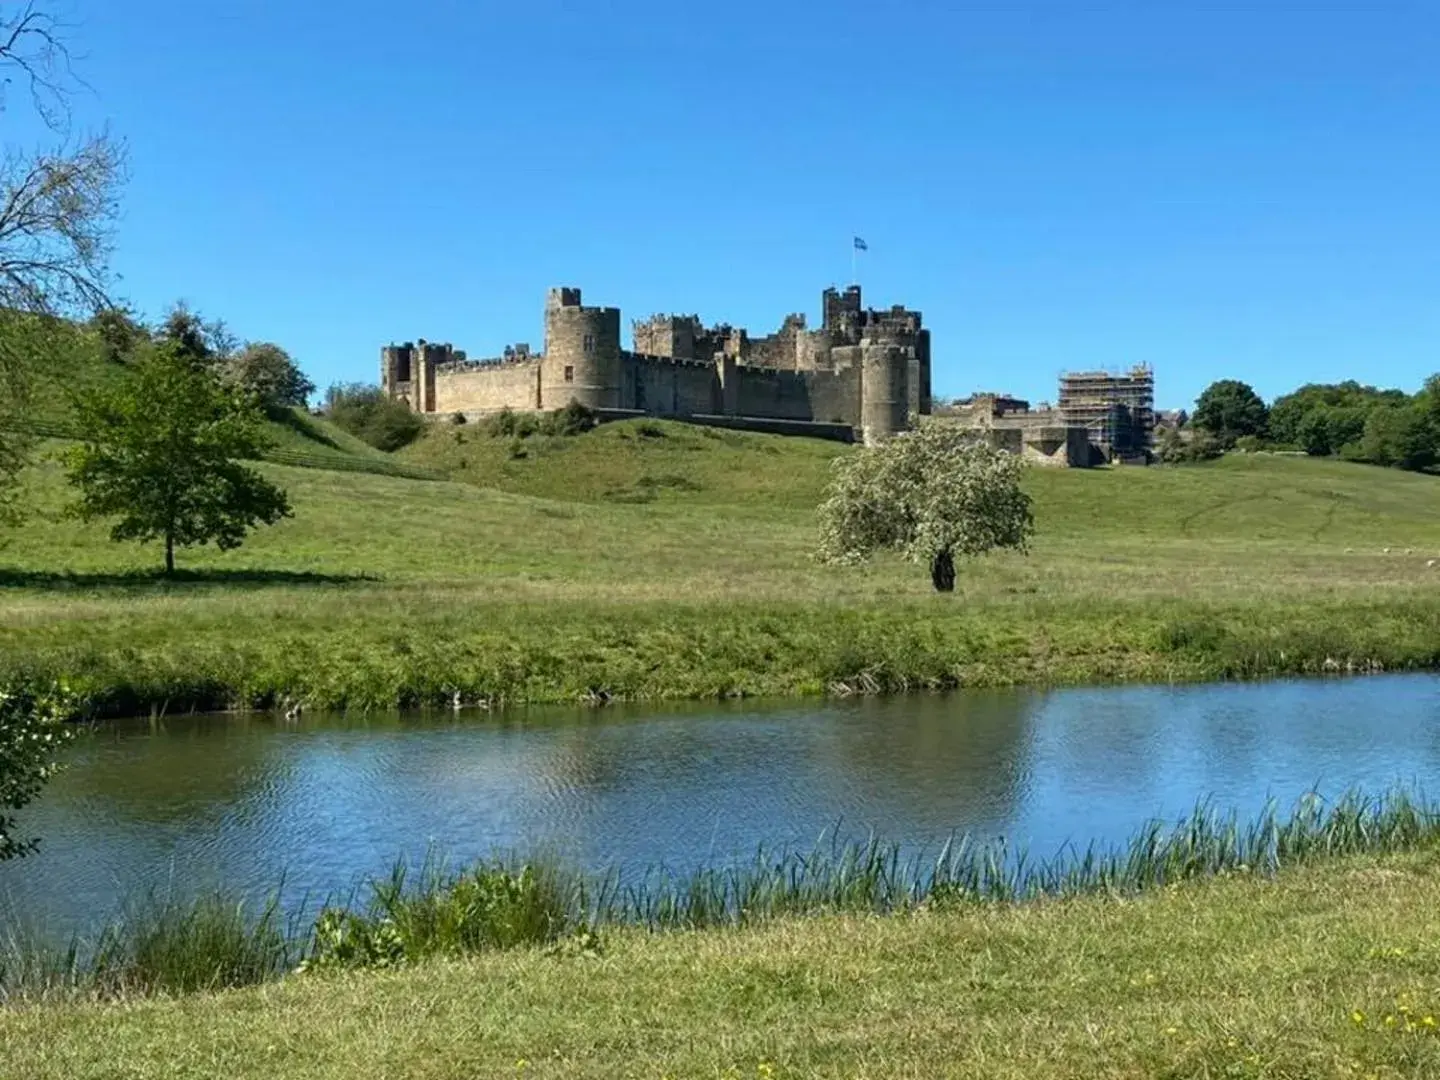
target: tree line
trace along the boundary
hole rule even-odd
[[[1415,471],[1428,470],[1440,463],[1440,376],[1432,375],[1415,395],[1396,389],[1381,389],[1352,380],[1333,384],[1307,384],[1266,404],[1248,383],[1232,379],[1216,380],[1201,393],[1189,422],[1190,431],[1166,430],[1159,443],[1158,456],[1165,461],[1195,460],[1217,456],[1227,450],[1285,450]]]

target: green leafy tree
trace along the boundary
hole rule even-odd
[[[206,320],[183,301],[178,301],[173,305],[158,329],[157,339],[174,347],[177,354],[200,366],[219,366],[229,362],[239,345],[222,320]]]
[[[144,325],[132,310],[119,306],[106,308],[96,313],[89,321],[90,328],[99,340],[101,355],[107,363],[121,363],[126,362],[138,347],[149,340],[149,333]]]
[[[999,548],[1025,551],[1034,526],[1030,503],[1019,482],[1023,465],[1019,457],[994,448],[963,427],[936,421],[882,443],[838,458],[827,495],[820,508],[820,558],[827,562],[847,564],[862,561],[878,550],[895,549],[912,561],[929,564],[934,589],[947,592],[955,588],[955,558],[977,556]]]
[[[284,349],[273,343],[260,342],[247,344],[226,362],[225,369],[227,378],[246,392],[252,394],[267,408],[294,406],[304,406],[316,387],[303,373]]]
[[[117,518],[110,535],[114,541],[164,541],[166,574],[174,573],[174,549],[214,542],[221,551],[239,547],[249,529],[291,516],[287,495],[237,459],[257,458],[268,442],[262,434],[263,415],[253,403],[172,343],[147,347],[125,379],[78,396],[75,413],[86,440],[67,455],[68,477],[81,493],[76,512],[84,519]]]
[[[34,839],[22,839],[17,833],[17,822],[13,814],[37,798],[43,786],[59,770],[58,755],[73,732],[67,721],[74,710],[68,695],[61,692],[40,695],[28,689],[0,688],[0,862],[32,853],[39,842]]]
[[[1234,445],[1236,439],[1245,436],[1265,436],[1267,424],[1267,409],[1262,400],[1247,383],[1226,379],[1212,383],[1199,397],[1193,419],[1194,424],[1208,431],[1227,448]]]
[[[1414,398],[1414,403],[1428,418],[1434,430],[1440,436],[1440,372],[1427,378],[1421,390]]]
[[[1297,428],[1295,438],[1290,441],[1312,456],[1325,456],[1338,453],[1343,447],[1360,439],[1363,434],[1368,416],[1374,406],[1350,405],[1328,405],[1320,404],[1303,413]]]
[[[1362,459],[1374,464],[1416,471],[1428,468],[1437,462],[1437,431],[1429,412],[1423,404],[1418,402],[1402,406],[1382,407],[1370,412],[1359,448]]]
[[[1343,446],[1359,439],[1369,412],[1378,407],[1403,404],[1410,399],[1402,390],[1383,390],[1348,380],[1337,384],[1309,384],[1276,399],[1269,411],[1268,434],[1274,442],[1304,447],[1306,440],[1301,430],[1311,413],[1329,410],[1324,420],[1311,421],[1308,433],[1313,444],[1326,444],[1331,448],[1320,453],[1335,453]]]
[[[392,452],[407,445],[418,437],[424,426],[424,420],[404,403],[389,398],[380,387],[359,383],[333,384],[327,391],[325,411],[329,419],[343,429],[382,451]]]

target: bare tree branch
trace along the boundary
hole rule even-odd
[[[27,86],[35,110],[47,126],[60,133],[68,133],[70,118],[70,99],[75,89],[84,85],[74,71],[72,55],[65,34],[71,27],[50,10],[41,7],[36,0],[27,0],[23,3],[8,3],[0,0],[0,74],[0,111],[5,107],[7,88],[17,79]]]
[[[94,311],[112,306],[107,291],[113,225],[118,209],[118,192],[124,178],[124,147],[103,133],[71,152],[61,151],[33,156],[10,149],[0,161],[0,306],[34,312],[55,313],[80,309]]]

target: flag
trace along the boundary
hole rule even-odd
[[[865,240],[857,236],[853,238],[854,249],[858,251],[868,251],[868,246]]]

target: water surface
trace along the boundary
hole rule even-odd
[[[1046,857],[1068,842],[1123,841],[1150,818],[1175,819],[1206,797],[1217,807],[1252,814],[1272,795],[1286,807],[1312,787],[1335,795],[1356,784],[1374,792],[1401,781],[1440,794],[1440,678],[1429,675],[1237,685],[988,692],[840,703],[653,709],[535,710],[499,715],[354,718],[312,715],[294,726],[272,717],[189,717],[106,725],[70,751],[70,767],[21,820],[44,843],[39,856],[0,866],[0,897],[9,911],[60,931],[85,928],[114,913],[117,898],[154,886],[181,892],[216,884],[262,896],[284,878],[287,896],[314,900],[436,848],[457,859],[542,850],[588,868],[686,867],[751,855],[756,848],[809,847],[827,831],[936,846],[954,832],[1004,837]]]

